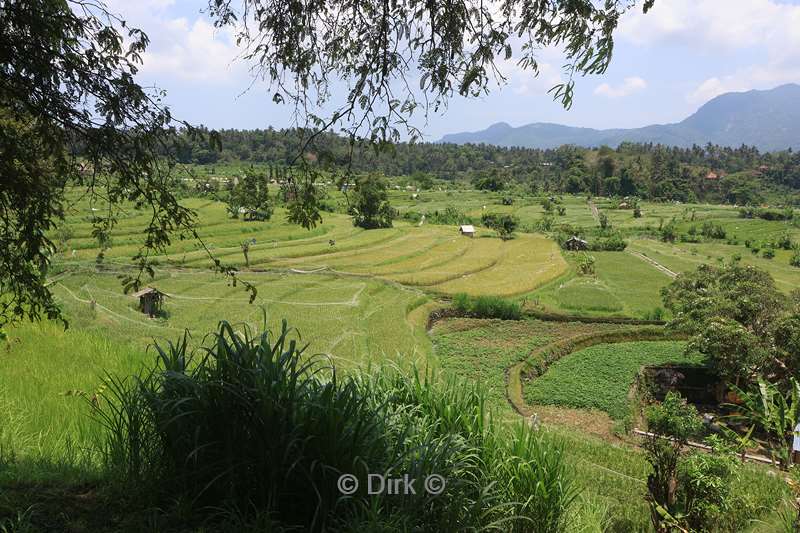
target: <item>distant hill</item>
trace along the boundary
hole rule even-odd
[[[573,127],[550,123],[534,123],[514,128],[505,122],[497,123],[482,131],[458,133],[445,135],[439,142],[461,144],[469,143],[536,148],[554,148],[564,144],[592,147],[607,145],[614,147],[625,141],[636,142],[650,142],[682,147],[709,143],[737,147],[742,145],[755,146],[764,151],[775,151],[789,148],[800,149],[800,84],[786,84],[767,91],[754,90],[737,93],[726,93],[712,99],[685,120],[675,124],[655,125],[631,129],[597,129]]]

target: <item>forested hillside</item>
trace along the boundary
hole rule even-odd
[[[400,143],[381,152],[354,147],[351,170],[356,173],[380,172],[389,176],[409,176],[422,188],[430,187],[434,178],[450,181],[467,181],[485,188],[494,188],[517,184],[533,192],[549,191],[603,195],[634,195],[649,199],[664,200],[725,202],[735,204],[781,203],[796,202],[800,188],[800,153],[789,151],[764,153],[752,147],[732,148],[710,145],[681,148],[650,144],[623,143],[617,148],[588,149],[567,145],[554,149],[507,148],[489,145],[460,145],[428,143],[412,144]],[[207,164],[239,162],[285,167],[295,165],[302,148],[300,130],[270,130],[223,130],[219,132],[222,149],[214,149],[183,136],[179,140],[179,159],[182,163]],[[344,170],[349,164],[350,146],[346,139],[332,134],[323,134],[316,137],[303,154],[307,162],[331,170]]]

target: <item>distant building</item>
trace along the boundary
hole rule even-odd
[[[461,234],[465,236],[474,237],[475,233],[475,229],[473,225],[460,225],[459,230]]]
[[[151,319],[160,313],[164,297],[169,296],[153,287],[147,287],[133,294],[132,297],[139,299],[139,309],[142,313],[147,314]]]
[[[588,250],[588,242],[575,236],[571,236],[568,240],[564,242],[563,247],[564,249],[573,251],[584,250]]]
[[[716,173],[712,171],[710,171],[706,174],[705,179],[710,180],[715,180],[719,179],[719,175]]]

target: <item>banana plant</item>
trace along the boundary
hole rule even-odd
[[[784,468],[788,468],[791,463],[792,442],[795,434],[795,428],[800,417],[800,383],[794,378],[790,379],[788,390],[784,394],[779,387],[759,376],[758,381],[758,387],[750,391],[744,391],[734,386],[732,387],[741,400],[741,404],[728,406],[736,409],[741,412],[729,417],[737,421],[742,421],[751,425],[750,434],[755,427],[759,428],[764,432],[767,446],[773,458]]]

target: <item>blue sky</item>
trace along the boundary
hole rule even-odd
[[[570,125],[601,128],[628,127],[680,121],[713,96],[729,91],[770,88],[788,82],[800,83],[800,0],[656,0],[656,6],[645,16],[637,10],[624,16],[617,32],[614,60],[605,75],[578,79],[573,108],[566,111],[545,92],[561,79],[562,56],[555,50],[543,50],[540,59],[541,73],[537,79],[515,66],[513,61],[502,66],[508,83],[479,100],[454,97],[447,111],[417,122],[428,140],[436,140],[446,133],[482,129],[500,120],[517,126],[533,122],[556,122]],[[181,119],[215,128],[250,128],[293,126],[292,108],[272,103],[268,86],[259,81],[252,85],[247,63],[236,59],[238,52],[230,31],[214,29],[203,12],[205,0],[113,0],[109,5],[131,24],[144,30],[152,39],[140,75],[140,82],[167,90],[167,103]]]

